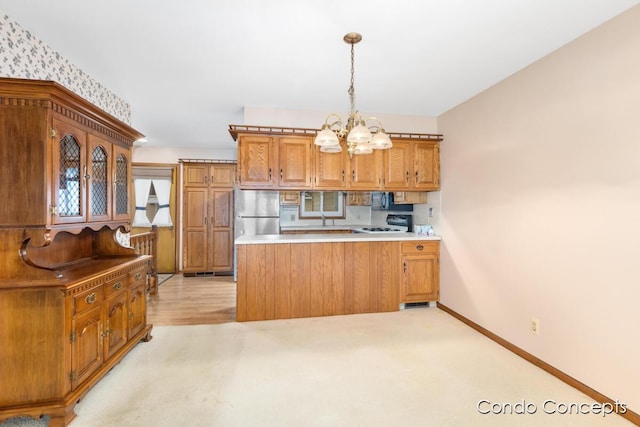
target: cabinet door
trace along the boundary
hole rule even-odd
[[[119,146],[114,145],[113,156],[114,160],[113,169],[113,214],[112,216],[114,220],[130,221],[131,217],[130,206],[129,202],[131,193],[130,185],[131,169],[130,154],[128,150]]]
[[[106,141],[89,134],[87,165],[88,175],[87,180],[87,197],[88,203],[87,207],[88,221],[106,221],[111,219],[112,207],[112,192],[110,182],[110,178],[112,174],[112,164],[111,160],[112,144]]]
[[[440,172],[439,145],[435,142],[415,142],[413,145],[414,170],[413,187],[417,189],[430,190],[436,190],[440,188]]]
[[[339,190],[346,187],[346,177],[348,156],[345,150],[339,153],[325,153],[320,151],[319,147],[315,147],[315,168],[314,166],[315,176],[313,188],[318,189],[335,189]]]
[[[280,191],[279,193],[280,205],[291,205],[300,206],[300,191]]]
[[[384,185],[386,189],[406,189],[411,188],[413,171],[412,146],[410,141],[399,141],[393,141],[393,147],[383,151],[384,160],[383,164],[384,172]]]
[[[381,188],[380,163],[382,159],[380,150],[375,150],[372,154],[353,155],[349,162],[350,166],[350,181],[349,186],[353,189],[373,190]]]
[[[207,248],[208,198],[208,188],[199,188],[185,187],[183,195],[184,201],[183,212],[184,210],[183,223],[183,268],[185,272],[202,271],[207,271]]]
[[[402,266],[403,270],[401,294],[401,302],[415,302],[436,301],[439,297],[439,279],[438,254],[434,253],[426,254],[407,254],[402,256]]]
[[[131,287],[128,293],[128,339],[130,339],[142,330],[143,330],[146,325],[146,295],[144,281],[139,284]]]
[[[52,179],[52,197],[55,214],[53,220],[54,224],[86,222],[86,182],[85,177],[88,173],[86,163],[86,133],[61,120],[53,119],[53,125],[57,141],[54,145],[52,170],[54,175]]]
[[[217,164],[210,166],[210,175],[209,182],[211,187],[230,188],[234,186],[235,178],[235,165],[231,164]]]
[[[278,187],[305,188],[311,188],[312,158],[313,153],[312,148],[313,143],[311,137],[278,137],[279,174]]]
[[[110,298],[106,301],[105,310],[106,308],[104,338],[104,360],[107,360],[127,342],[127,322],[128,318],[127,299],[127,292],[123,290]]]
[[[240,187],[245,188],[275,188],[277,180],[276,178],[277,158],[277,145],[274,144],[271,137],[257,136],[247,135],[249,136],[240,136],[238,140],[238,178]]]
[[[233,201],[233,190],[212,190],[209,197],[210,203],[209,211],[211,217],[210,221],[209,248],[209,263],[208,271],[229,271],[233,270]]]
[[[73,390],[99,368],[103,362],[103,332],[102,314],[103,309],[102,305],[98,305],[91,309],[85,311],[73,317],[72,324],[72,331],[73,339],[71,360],[72,358],[72,367],[71,384]]]
[[[209,164],[185,164],[183,172],[184,182],[184,186],[199,187],[207,187],[208,183],[207,181],[209,174]]]

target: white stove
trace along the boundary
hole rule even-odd
[[[386,219],[387,224],[391,227],[381,226],[362,227],[352,230],[356,233],[404,233],[412,231],[412,216],[410,215],[389,214]]]
[[[361,228],[357,228],[353,230],[356,233],[370,233],[368,234],[375,233],[403,233],[407,231],[405,226],[405,229],[400,228],[382,227],[363,227]]]

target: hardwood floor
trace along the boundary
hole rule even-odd
[[[148,322],[156,326],[183,325],[212,324],[220,323],[235,322],[236,316],[236,285],[232,276],[207,276],[185,277],[181,274],[177,274],[160,285],[157,295],[149,295],[147,303]]]

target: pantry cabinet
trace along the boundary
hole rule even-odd
[[[188,275],[209,272],[227,272],[233,270],[233,178],[235,174],[235,164],[214,162],[209,164],[197,163],[184,163],[183,172],[184,177],[183,198],[183,274]]]
[[[7,418],[22,416],[37,418],[47,414],[53,427],[67,425],[75,416],[73,409],[78,400],[137,344],[150,339],[152,326],[147,323],[145,284],[150,257],[137,255],[133,248],[122,246],[116,238],[116,232],[130,230],[131,170],[131,145],[143,135],[55,82],[47,81],[0,78],[0,198],[12,202],[0,204],[0,376],[0,423]],[[142,287],[133,288],[135,276]]]

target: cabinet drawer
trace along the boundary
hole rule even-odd
[[[138,286],[146,284],[147,274],[147,269],[146,265],[135,270],[130,273],[130,288],[134,288]]]
[[[439,249],[439,241],[407,241],[402,243],[401,250],[403,254],[410,254],[433,253],[438,253]]]
[[[123,275],[116,278],[105,283],[104,287],[105,287],[106,298],[109,298],[110,296],[126,290],[128,283],[128,276]]]
[[[104,294],[102,285],[100,285],[83,292],[73,297],[74,314],[78,314],[96,307],[100,306],[104,300]]]

